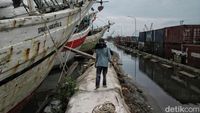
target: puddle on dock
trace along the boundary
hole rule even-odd
[[[174,69],[169,69],[162,65],[158,63],[160,62],[155,62],[145,59],[129,55],[122,50],[117,48],[113,44],[108,42],[109,43],[107,43],[110,48],[118,53],[122,61],[122,68],[124,69],[125,73],[130,75],[138,86],[140,88],[151,98],[152,98],[154,102],[150,103],[151,104],[156,104],[151,106],[154,108],[153,106],[157,106],[160,110],[157,112],[165,112],[165,108],[169,106],[173,107],[177,106],[192,107],[199,107],[200,99],[200,80],[196,78],[189,78],[181,76],[177,74],[172,70]]]

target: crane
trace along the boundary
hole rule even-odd
[[[144,30],[145,28],[147,32],[148,30],[148,28],[146,24],[143,26],[145,27]]]
[[[153,30],[153,23],[151,23],[150,30]]]

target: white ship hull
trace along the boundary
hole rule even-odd
[[[65,46],[67,46],[74,49],[79,50],[81,46],[84,42],[91,28],[89,25],[87,29],[83,31],[72,35],[72,36],[66,44]],[[67,62],[73,58],[75,58],[73,57],[77,54],[75,53],[63,48],[63,49],[59,55],[57,57],[54,65],[56,66],[56,67],[60,65],[60,63],[64,63]]]
[[[38,87],[52,68],[57,51],[61,51],[66,42],[73,32],[75,27],[86,14],[93,4],[91,1],[87,2],[80,8],[76,8],[63,10],[52,13],[42,14],[39,16],[29,16],[21,18],[9,19],[4,20],[0,20],[0,113],[15,112],[19,111],[13,111],[19,103],[23,101],[28,96]]]
[[[105,27],[99,28],[99,30],[97,32],[89,36],[87,36],[85,41],[82,45],[80,49],[80,50],[85,52],[90,51],[94,48],[99,39],[103,37],[104,34],[108,28],[108,26],[103,26]]]

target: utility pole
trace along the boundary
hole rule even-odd
[[[136,29],[137,25],[136,21],[136,17],[128,16],[127,17],[134,19],[135,27],[135,32],[134,33],[136,37],[137,32],[136,34],[137,30]]]
[[[135,31],[134,35],[135,33],[135,39],[137,34],[136,31],[137,33],[136,26],[137,26],[136,21],[136,17],[128,16],[130,18],[134,19],[135,25]],[[135,55],[135,82],[136,80],[136,61],[137,57]]]

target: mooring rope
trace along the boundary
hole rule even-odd
[[[63,66],[63,67],[60,77],[60,79],[61,79],[63,75],[63,70],[66,74],[67,70],[66,72],[65,68],[67,64],[67,58]],[[79,10],[80,8],[80,22],[81,20],[81,14],[82,10],[80,6]],[[68,23],[69,21],[69,16],[68,18]],[[72,48],[73,44],[73,42],[71,46]],[[69,55],[68,54],[68,56],[69,56]],[[61,80],[59,80],[59,81],[60,81]]]
[[[67,63],[67,61],[69,57],[72,52],[68,50],[66,51],[65,50],[65,54],[64,57],[66,54],[67,51],[68,52],[67,57],[64,63],[63,68],[63,69],[59,78],[58,82],[59,84],[62,78],[63,74],[65,71],[65,75],[66,73],[65,67],[67,67],[68,70]],[[70,47],[71,49],[73,47],[74,41],[72,41],[72,43]],[[62,61],[61,63],[63,63]],[[62,66],[62,65],[61,64],[61,66]],[[64,71],[64,72],[63,72],[63,71]]]
[[[104,103],[99,105],[95,106],[92,112],[93,113],[117,113],[115,111],[116,109],[114,104],[108,101]]]
[[[58,55],[58,59],[60,60],[62,66],[63,63],[63,60],[59,52],[58,48],[59,48],[56,44],[54,39],[53,38],[49,29],[47,25],[47,21],[42,18],[45,22],[44,21],[45,27],[46,27],[52,42],[53,42],[53,46],[55,47],[55,50]],[[64,67],[64,70],[61,71],[65,71],[66,74],[67,71],[65,69]]]

